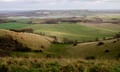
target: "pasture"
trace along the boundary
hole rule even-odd
[[[86,24],[82,23],[74,24],[65,23],[63,24],[39,24],[31,25],[24,28],[33,28],[35,33],[43,33],[47,35],[55,36],[59,38],[67,38],[71,40],[77,40],[81,41],[92,40],[96,40],[94,39],[99,38],[108,37],[108,38],[113,36],[114,34],[119,32],[120,30],[120,25],[114,24]]]

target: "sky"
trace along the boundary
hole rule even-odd
[[[120,9],[120,0],[0,0],[0,10],[39,10],[41,9],[46,10],[44,9],[53,10],[60,10],[75,9],[87,9],[91,10],[89,9],[96,10],[100,10],[104,9],[102,10],[109,9]]]

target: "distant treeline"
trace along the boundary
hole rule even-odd
[[[86,23],[108,23],[119,24],[120,23],[120,19],[118,18],[105,19],[97,17],[89,18],[89,19],[85,17],[70,17],[66,18],[55,18],[41,19],[32,19],[30,23],[29,21],[29,24],[33,24],[31,23],[36,24],[59,24],[63,22],[70,23],[77,23],[81,22]]]

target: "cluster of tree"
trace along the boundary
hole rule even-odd
[[[0,19],[0,23],[5,23],[8,22],[4,19]]]
[[[78,17],[69,17],[67,18],[58,18],[54,19],[56,18],[50,19],[52,18],[48,19],[42,19],[33,21],[30,23],[35,23],[48,24],[58,24],[63,22],[72,23],[77,23],[81,22],[88,23],[111,23],[116,24],[120,23],[120,19],[116,18],[108,19],[104,19],[97,17],[89,18],[89,19],[85,17],[86,18]]]
[[[24,32],[33,33],[34,30],[31,28],[27,28],[23,29],[9,29],[10,31],[19,32]]]
[[[8,18],[0,18],[0,24],[5,23],[12,22],[16,22],[16,20],[6,19]]]
[[[120,32],[116,33],[117,34],[113,37],[116,38],[120,38]]]

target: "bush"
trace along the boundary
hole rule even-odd
[[[116,43],[118,41],[113,41],[113,43]]]
[[[63,43],[66,44],[73,44],[74,42],[75,41],[65,38],[63,38]]]
[[[43,50],[34,50],[32,51],[37,53],[38,52],[43,52]]]
[[[105,52],[106,53],[110,52],[110,51],[106,49]]]
[[[41,48],[45,48],[44,45],[41,45]]]
[[[52,56],[52,54],[48,54],[47,53],[46,58],[51,58]]]
[[[0,51],[0,57],[10,56],[10,53],[12,52],[1,50]]]
[[[118,33],[113,37],[116,38],[120,38],[120,32]]]
[[[97,46],[105,45],[104,44],[104,42],[98,42]]]
[[[99,38],[96,38],[95,41],[99,41]]]
[[[85,59],[90,60],[92,60],[97,59],[93,56],[87,56]]]
[[[120,52],[117,56],[117,59],[120,59]]]
[[[76,39],[73,43],[73,46],[77,46],[78,42]]]
[[[119,37],[118,39],[117,37],[117,41],[120,41]]]
[[[18,45],[14,51],[19,51],[24,52],[28,52],[32,51],[31,48],[25,47],[18,47]]]

